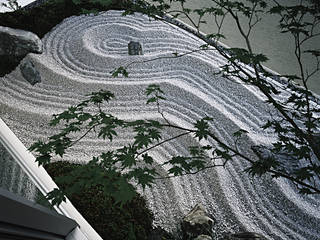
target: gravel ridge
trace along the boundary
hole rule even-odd
[[[117,98],[105,107],[108,112],[127,119],[135,119],[139,117],[160,119],[156,106],[145,104],[144,89],[151,83],[159,84],[166,95],[167,101],[162,103],[166,118],[182,126],[191,126],[194,120],[209,115],[215,117],[211,125],[215,133],[226,141],[233,142],[232,133],[241,128],[249,131],[248,138],[240,145],[241,151],[254,156],[247,146],[269,142],[273,139],[272,134],[265,133],[259,128],[273,110],[264,103],[264,98],[252,88],[224,78],[216,73],[225,60],[214,51],[207,51],[178,58],[171,58],[174,52],[181,54],[198,48],[205,43],[196,36],[174,25],[158,21],[149,21],[148,17],[138,14],[122,16],[120,11],[110,11],[94,16],[78,16],[67,18],[43,38],[44,50],[43,55],[29,54],[24,61],[28,59],[34,63],[43,78],[42,83],[31,86],[22,78],[19,68],[0,79],[0,116],[27,147],[35,140],[54,134],[55,129],[48,128],[47,124],[52,114],[61,112],[67,107],[85,98],[85,94],[102,88],[110,90]],[[225,168],[209,169],[196,175],[158,181],[155,187],[144,192],[150,207],[155,213],[155,224],[170,230],[174,229],[175,224],[197,203],[202,203],[217,222],[215,229],[219,234],[241,230],[254,231],[262,234],[271,239],[319,239],[320,210],[319,197],[301,197],[286,181],[275,181],[268,178],[251,179],[243,171],[247,166],[239,158]],[[106,149],[106,143],[91,136],[83,141],[66,155],[65,161],[88,161],[90,155],[97,154]],[[160,166],[169,156],[187,153],[186,145],[194,141],[188,136],[180,140],[166,144],[150,153],[156,157],[159,170],[165,172]],[[144,56],[127,56],[127,45],[129,41],[140,41],[143,45]],[[129,78],[112,78],[110,72],[120,66],[124,66],[136,61],[128,69]],[[130,134],[124,133],[107,147],[116,148],[131,138]],[[174,132],[165,132],[166,137],[174,136]],[[155,58],[159,60],[143,62]]]

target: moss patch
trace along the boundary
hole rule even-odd
[[[73,204],[84,217],[93,227],[103,239],[123,240],[124,239],[137,239],[141,240],[148,239],[148,234],[149,236],[152,229],[153,213],[147,208],[145,200],[137,193],[133,200],[129,202],[121,208],[117,205],[115,205],[115,201],[110,197],[104,197],[102,188],[99,186],[83,189],[76,194],[69,196],[68,197]],[[77,168],[81,167],[82,165],[65,162],[55,162],[46,166],[46,170],[55,181],[59,176],[63,176],[69,174]],[[67,184],[58,184],[59,188],[64,189],[73,183],[71,182]]]

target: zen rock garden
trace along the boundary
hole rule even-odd
[[[22,75],[26,81],[33,85],[41,82],[41,78],[40,74],[33,63],[24,57],[29,53],[41,54],[43,50],[42,43],[38,36],[30,32],[6,27],[0,27],[0,57],[12,62],[17,66],[20,64],[20,70]],[[180,228],[181,230],[183,240],[212,240],[214,226],[215,224],[215,220],[207,214],[205,208],[200,204],[198,204],[182,219]],[[266,240],[266,238],[259,234],[251,232],[240,232],[238,233],[231,233],[226,235],[223,239],[226,240]],[[128,42],[128,55],[143,55],[143,51],[141,43],[132,41]],[[155,228],[148,239],[153,240],[170,239],[170,234],[160,228]]]

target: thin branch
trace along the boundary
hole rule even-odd
[[[74,141],[68,146],[71,147],[80,141],[93,129],[99,125],[99,124],[95,125],[94,125],[87,130],[81,137]]]
[[[164,59],[170,59],[184,57],[184,56],[199,52],[204,51],[216,51],[216,49],[214,48],[203,48],[199,49],[192,50],[182,54],[178,54],[173,56],[166,56],[154,58],[148,60],[138,61],[134,61],[126,65],[124,68],[128,68],[132,65],[136,64],[140,64],[154,61]]]
[[[208,169],[218,167],[225,167],[225,163],[221,164],[216,164],[204,167],[196,171],[192,172],[186,172],[182,174],[178,175],[171,175],[163,177],[155,178],[153,179],[157,180],[160,180],[174,178],[182,176],[193,175],[194,175],[206,169]]]
[[[196,29],[198,29],[197,26],[197,25],[187,13],[181,10],[174,10],[166,12],[168,14],[173,14],[177,13],[185,15],[191,23]]]
[[[186,135],[191,133],[193,131],[188,131],[190,132],[185,132],[170,138],[162,141],[144,150],[139,153],[137,153],[136,157],[137,157],[151,150],[152,149],[157,147],[167,142],[169,142],[177,138],[179,138]]]
[[[250,16],[248,25],[249,27],[246,37],[250,37],[249,36],[251,32],[251,31],[256,24],[260,21],[255,12],[255,10],[257,6],[258,3],[254,3],[252,7]],[[256,21],[252,24],[253,15],[257,16],[256,17]]]
[[[306,75],[307,75],[305,81],[307,82],[309,79],[311,77],[315,74],[320,70],[320,62],[319,57],[316,57],[316,59],[317,63],[315,68],[309,75],[308,71]]]

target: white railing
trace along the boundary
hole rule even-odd
[[[31,154],[23,144],[4,122],[0,117],[0,141],[9,153],[13,158],[19,165],[28,176],[35,185],[40,191],[41,193],[45,195],[49,192],[58,187],[42,166],[38,166],[38,165],[35,161],[35,157]],[[66,240],[103,240],[98,234],[76,209],[67,198],[66,202],[62,202],[59,207],[55,207],[56,211],[61,214],[70,218],[76,221],[79,226],[75,229],[67,236]]]
[[[19,0],[17,1],[19,5],[19,6],[23,7],[35,1],[33,0]],[[3,12],[11,12],[12,10],[7,8],[3,6],[1,6],[1,3],[7,3],[7,0],[0,0],[0,13]]]

